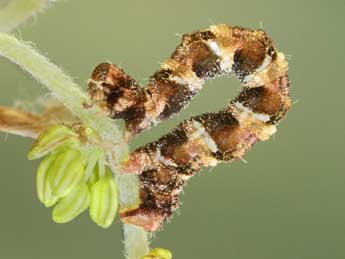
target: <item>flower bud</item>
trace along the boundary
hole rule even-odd
[[[48,177],[52,190],[53,195],[60,198],[66,195],[82,180],[84,172],[85,161],[80,151],[73,149],[69,149],[58,154],[51,167],[49,168]]]
[[[50,183],[47,176],[49,169],[56,158],[56,155],[49,155],[42,160],[38,168],[36,178],[36,182],[37,194],[40,201],[47,207],[49,207],[55,204],[58,199],[58,198],[53,195],[52,192],[51,188]]]
[[[84,176],[85,180],[88,180],[93,175],[96,168],[99,167],[99,159],[100,161],[101,157],[104,157],[104,151],[98,148],[94,148],[90,150],[87,156],[87,163]]]
[[[70,128],[66,126],[62,125],[57,125],[49,128],[41,134],[35,142],[28,154],[28,159],[31,160],[37,159],[46,155],[51,152],[55,149],[64,145],[71,146],[79,143],[78,135]]]
[[[72,220],[78,216],[88,208],[90,203],[90,194],[89,189],[86,183],[82,182],[75,187],[69,194],[61,199],[53,209],[53,220],[57,223],[64,223],[68,222]]]
[[[104,178],[106,174],[106,171],[105,158],[103,153],[99,158],[98,161],[98,175],[100,178]],[[111,172],[110,173],[111,175]]]
[[[149,255],[156,257],[158,259],[170,259],[172,258],[172,254],[171,251],[167,250],[168,249],[158,248],[153,248],[155,249],[150,250]]]
[[[90,213],[91,219],[98,225],[103,228],[107,228],[111,225],[115,218],[118,208],[119,197],[118,196],[118,190],[111,172],[107,169],[106,175],[94,184],[91,189],[91,194]]]
[[[96,184],[99,180],[98,167],[95,167],[91,175],[88,179],[87,183],[90,189],[95,185],[93,184]]]

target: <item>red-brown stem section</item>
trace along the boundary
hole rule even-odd
[[[170,58],[162,64],[161,69],[152,76],[148,85],[142,88],[131,78],[115,65],[104,63],[96,67],[89,84],[89,93],[92,100],[103,108],[114,119],[121,118],[125,120],[129,139],[143,130],[160,121],[167,119],[188,105],[193,96],[200,90],[205,80],[234,71],[245,89],[222,111],[215,113],[207,113],[193,117],[181,123],[175,130],[156,141],[134,151],[127,163],[123,165],[123,171],[139,175],[141,184],[140,194],[141,202],[136,208],[122,208],[121,218],[124,222],[138,225],[149,231],[154,231],[160,228],[165,220],[169,218],[179,205],[179,195],[186,181],[203,167],[215,166],[220,162],[228,162],[242,158],[245,152],[256,142],[267,140],[276,130],[275,126],[290,108],[291,102],[289,95],[289,81],[287,75],[287,63],[283,54],[277,51],[268,37],[262,30],[254,30],[224,25],[215,25],[206,30],[184,35],[182,41]]]

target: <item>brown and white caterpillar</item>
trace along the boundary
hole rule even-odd
[[[121,118],[125,120],[128,140],[143,130],[174,115],[186,107],[201,88],[206,79],[211,79],[234,71],[243,86],[243,91],[222,110],[216,113],[207,113],[187,119],[179,125],[169,134],[132,152],[129,161],[123,165],[123,172],[139,175],[141,185],[140,194],[141,203],[135,208],[123,209],[121,213],[122,221],[140,226],[149,231],[154,231],[160,228],[165,220],[169,218],[179,205],[179,195],[186,181],[203,167],[215,166],[220,162],[230,162],[241,157],[255,142],[267,140],[276,130],[276,125],[290,108],[291,102],[289,95],[289,80],[287,74],[288,65],[283,53],[278,52],[264,31],[260,30],[253,30],[225,25],[215,25],[206,30],[184,35],[181,43],[171,56],[151,78],[147,86],[142,88],[138,83],[116,66],[108,63],[101,64],[96,67],[89,82],[89,94],[92,100],[101,107],[114,119]]]

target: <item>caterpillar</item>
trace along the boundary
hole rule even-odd
[[[181,123],[171,132],[156,141],[139,148],[132,152],[128,161],[122,165],[123,173],[138,174],[140,181],[140,204],[134,208],[122,208],[120,215],[122,221],[139,226],[148,231],[155,231],[161,228],[164,222],[170,218],[179,205],[179,196],[186,181],[204,167],[212,167],[221,162],[230,162],[236,159],[241,159],[246,151],[250,149],[254,143],[266,140],[276,132],[276,125],[284,116],[291,106],[289,94],[288,64],[283,53],[277,51],[271,40],[263,30],[255,30],[221,24],[212,26],[209,29],[183,35],[182,42],[171,55],[151,77],[147,86],[142,87],[119,67],[109,63],[102,63],[95,68],[88,85],[88,93],[94,104],[98,105],[113,119],[124,119],[126,127],[126,136],[127,140],[155,124],[169,118],[186,107],[202,87],[205,81],[234,71],[244,88],[223,110],[213,113],[207,113],[189,118]]]

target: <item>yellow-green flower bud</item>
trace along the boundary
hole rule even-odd
[[[155,256],[148,255],[146,255],[140,258],[141,259],[160,259],[155,257]]]
[[[172,254],[171,251],[167,250],[168,249],[158,248],[153,248],[155,249],[150,250],[149,255],[156,257],[158,259],[170,259],[172,258]]]
[[[92,186],[91,191],[90,215],[92,220],[98,225],[103,228],[107,228],[111,225],[115,218],[118,209],[118,205],[119,199],[118,190],[111,172],[107,171],[105,176],[99,180]]]
[[[84,173],[85,161],[80,151],[73,149],[69,149],[58,154],[51,167],[49,168],[48,177],[52,190],[53,195],[59,198],[65,196],[82,180]]]
[[[48,173],[49,169],[56,158],[56,155],[49,155],[42,160],[38,168],[36,178],[36,182],[37,194],[40,201],[47,207],[49,207],[55,204],[58,199],[57,197],[53,196],[51,188],[50,183],[48,180]]]
[[[88,180],[93,175],[95,170],[98,166],[100,158],[103,157],[104,157],[104,151],[98,148],[92,148],[89,152],[87,156],[87,163],[84,176],[85,180]]]
[[[59,201],[53,210],[53,220],[57,223],[64,223],[68,222],[72,220],[78,216],[88,208],[90,203],[90,194],[89,189],[86,183],[82,182],[77,186],[66,196]]]
[[[90,177],[89,177],[87,182],[90,189],[92,188],[95,183],[99,181],[98,167],[95,167]]]
[[[105,158],[104,153],[99,157],[98,164],[98,174],[100,178],[104,178],[105,177],[106,171]]]
[[[72,146],[79,143],[78,135],[70,128],[66,126],[62,125],[57,125],[49,128],[41,134],[35,142],[28,154],[28,159],[31,160],[37,159],[46,155],[57,148],[63,146],[63,145]]]

